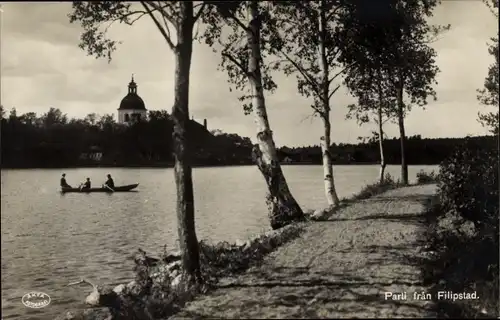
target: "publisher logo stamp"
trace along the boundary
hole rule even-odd
[[[24,294],[21,300],[24,306],[36,309],[43,308],[49,305],[51,301],[51,299],[49,295],[45,293],[41,292],[31,292]]]

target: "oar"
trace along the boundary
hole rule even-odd
[[[116,191],[114,190],[106,184],[103,185],[111,191],[114,192]]]

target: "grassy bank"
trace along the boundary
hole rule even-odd
[[[353,198],[345,199],[351,201],[367,199],[390,190],[402,187],[405,187],[400,180],[395,180],[390,174],[386,174],[383,182],[377,182],[366,186],[358,193],[351,197]],[[410,185],[432,184],[437,182],[437,174],[433,171],[429,172],[421,171],[417,173],[417,179],[416,183]]]
[[[326,220],[337,211],[350,205],[358,201],[371,198],[387,191],[403,187],[405,186],[400,180],[395,180],[391,175],[387,173],[382,182],[378,181],[374,183],[366,185],[357,193],[347,198],[342,198],[339,205],[335,207],[331,207],[318,210],[306,210],[306,215],[310,220],[317,221],[322,221]],[[428,173],[421,170],[417,175],[417,182],[406,186],[435,183],[436,183],[437,175],[432,171]]]
[[[382,182],[378,182],[368,185],[361,189],[361,191],[348,199],[344,199],[344,201],[353,201],[367,199],[371,197],[375,196],[392,189],[398,188],[404,185],[398,180],[394,180],[390,174],[386,174],[386,175]]]
[[[405,186],[399,179],[395,180],[390,174],[386,174],[383,183],[379,181],[368,185],[361,189],[361,191],[355,194],[351,197],[342,199],[342,202],[350,202],[354,201],[367,199],[385,192],[391,190]],[[417,173],[417,182],[409,185],[433,184],[437,182],[437,176],[434,171],[429,172],[425,172],[421,170],[421,171]]]

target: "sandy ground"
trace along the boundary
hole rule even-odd
[[[422,230],[423,208],[422,201],[435,192],[435,185],[423,185],[392,190],[376,197],[358,202],[341,210],[327,221],[312,223],[301,237],[286,244],[267,256],[262,264],[235,278],[222,279],[215,290],[193,301],[171,319],[228,318],[234,319],[249,318],[257,319],[274,318],[312,318],[425,317],[436,318],[431,310],[432,302],[413,298],[415,293],[428,292],[421,284],[421,275],[417,260],[421,255],[418,249],[424,244],[418,243],[418,236]],[[385,296],[389,293],[406,293],[406,299],[394,300]]]

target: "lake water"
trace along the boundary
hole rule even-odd
[[[171,248],[176,247],[175,183],[172,169],[127,169],[84,168],[65,170],[69,184],[76,185],[86,177],[91,177],[95,185],[100,185],[108,172],[113,175],[116,185],[139,183],[138,192],[109,194],[63,194],[58,193],[61,170],[1,170],[1,255],[2,319],[52,319],[67,309],[83,307],[83,301],[90,288],[86,287],[67,287],[68,282],[77,281],[82,275],[100,284],[116,284],[130,281],[133,277],[131,255],[138,247],[157,255],[165,244]],[[253,235],[269,230],[265,200],[266,187],[262,176],[255,166],[237,167],[197,168],[193,172],[195,191],[196,225],[198,238],[213,241],[245,239]],[[322,166],[283,166],[284,172],[292,192],[303,209],[315,209],[327,206],[323,192]],[[374,165],[368,166],[335,166],[335,182],[339,197],[347,197],[357,192],[364,186],[377,180],[379,167]],[[21,296],[32,291],[42,291],[51,297],[50,305],[42,309],[30,309],[21,304]],[[409,166],[409,179],[415,181],[418,170],[433,171],[437,166]],[[387,172],[396,178],[400,176],[400,166],[388,166]]]

